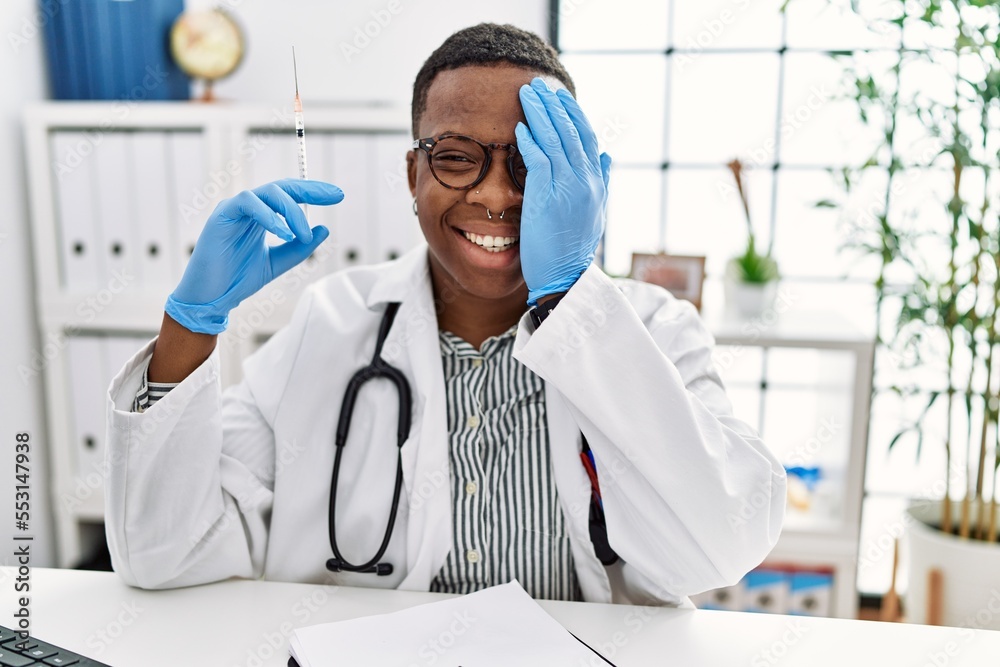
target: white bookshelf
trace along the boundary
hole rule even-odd
[[[103,536],[103,446],[104,418],[104,394],[113,372],[159,330],[165,299],[180,278],[189,251],[216,203],[240,191],[277,178],[297,176],[291,107],[228,104],[172,103],[48,103],[27,107],[22,117],[27,160],[40,351],[49,343],[52,354],[40,369],[44,382],[58,566],[71,567]],[[242,357],[287,321],[304,285],[323,274],[352,264],[384,261],[410,249],[420,238],[405,178],[404,161],[410,138],[409,109],[381,106],[315,106],[305,109],[310,178],[355,185],[341,206],[309,208],[310,224],[327,224],[332,235],[314,256],[298,267],[298,280],[287,274],[232,313],[230,329],[220,339],[224,386],[240,380]],[[138,269],[120,292],[113,273],[128,264]],[[277,289],[283,298],[263,316],[254,308]],[[125,235],[128,239],[114,253],[115,238]],[[72,245],[76,236],[86,237],[88,242]],[[95,264],[86,265],[87,251]]]
[[[705,318],[717,341],[716,363],[733,401],[736,415],[756,425],[763,439],[785,466],[792,462],[818,465],[827,471],[829,498],[825,510],[797,511],[790,507],[778,543],[764,564],[827,568],[833,571],[831,616],[857,619],[858,597],[856,582],[875,341],[873,333],[860,330],[834,312],[794,308],[780,314],[772,312],[753,321],[727,314],[711,314]],[[768,395],[777,392],[792,400],[781,406],[784,412],[774,415],[776,405],[768,402]],[[821,429],[832,422],[829,436]],[[797,404],[815,408],[796,411]]]

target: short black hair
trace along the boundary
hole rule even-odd
[[[532,70],[558,78],[575,97],[575,87],[571,77],[561,63],[555,49],[534,33],[508,24],[481,23],[454,33],[439,46],[423,64],[414,82],[411,110],[413,139],[417,137],[419,121],[426,108],[428,93],[431,83],[439,72],[474,65],[500,65],[507,64]]]

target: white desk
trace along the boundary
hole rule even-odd
[[[295,627],[398,610],[445,597],[438,594],[239,580],[170,591],[146,591],[127,587],[114,574],[32,568],[32,635],[118,667],[200,666],[223,667],[283,667],[287,662],[288,633]],[[647,665],[693,667],[851,666],[962,667],[997,665],[1000,658],[1000,632],[741,613],[542,601],[541,605],[559,622],[621,667]],[[11,626],[16,602],[13,586],[14,568],[0,567],[0,625]],[[604,665],[595,657],[594,666]]]

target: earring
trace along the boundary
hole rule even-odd
[[[415,197],[413,200],[413,211],[414,215],[417,215],[418,212],[417,207],[417,202]]]
[[[488,219],[492,220],[492,216],[490,211],[487,207],[487,211]]]

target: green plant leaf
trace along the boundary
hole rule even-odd
[[[887,448],[887,452],[891,452],[901,438],[912,430],[912,427],[907,427],[896,433],[889,443]]]
[[[867,205],[865,214],[847,223],[846,240],[837,245],[859,257],[876,257],[880,268],[873,280],[878,325],[875,336],[878,347],[899,353],[901,372],[941,363],[941,339],[948,341],[948,389],[928,392],[915,385],[881,389],[905,397],[923,395],[916,419],[891,437],[890,450],[915,430],[916,456],[923,456],[923,446],[939,439],[928,417],[943,394],[958,420],[942,444],[969,439],[984,420],[995,430],[1000,409],[995,396],[984,396],[979,387],[999,343],[994,326],[1000,312],[1000,232],[995,195],[972,194],[980,179],[993,184],[1000,173],[995,165],[997,127],[994,120],[1000,95],[1000,38],[996,18],[1000,0],[888,0],[889,18],[877,22],[907,30],[913,27],[948,36],[951,42],[934,49],[905,49],[882,73],[858,56],[829,53],[844,70],[844,81],[858,116],[880,139],[867,158],[838,173],[837,194],[813,203],[815,208],[837,208],[845,214],[852,212],[837,202],[849,201],[855,184],[870,169],[888,171],[890,193],[898,186],[913,187],[908,170],[942,170],[951,181],[942,198],[927,198],[918,208],[901,205],[893,196]],[[954,101],[939,101],[920,87],[899,87],[900,73],[911,65],[949,72],[954,82]],[[898,123],[914,121],[940,151],[902,160],[911,147],[899,144]],[[956,75],[951,70],[951,60],[959,56],[963,62]],[[848,0],[852,9],[860,16],[858,0]],[[986,399],[985,414],[977,406]],[[953,379],[962,386],[956,392]]]
[[[732,263],[737,272],[736,278],[741,282],[753,284],[765,284],[779,278],[777,263],[768,255],[761,255],[756,251],[754,236],[749,236],[747,246],[743,254],[734,258]]]

